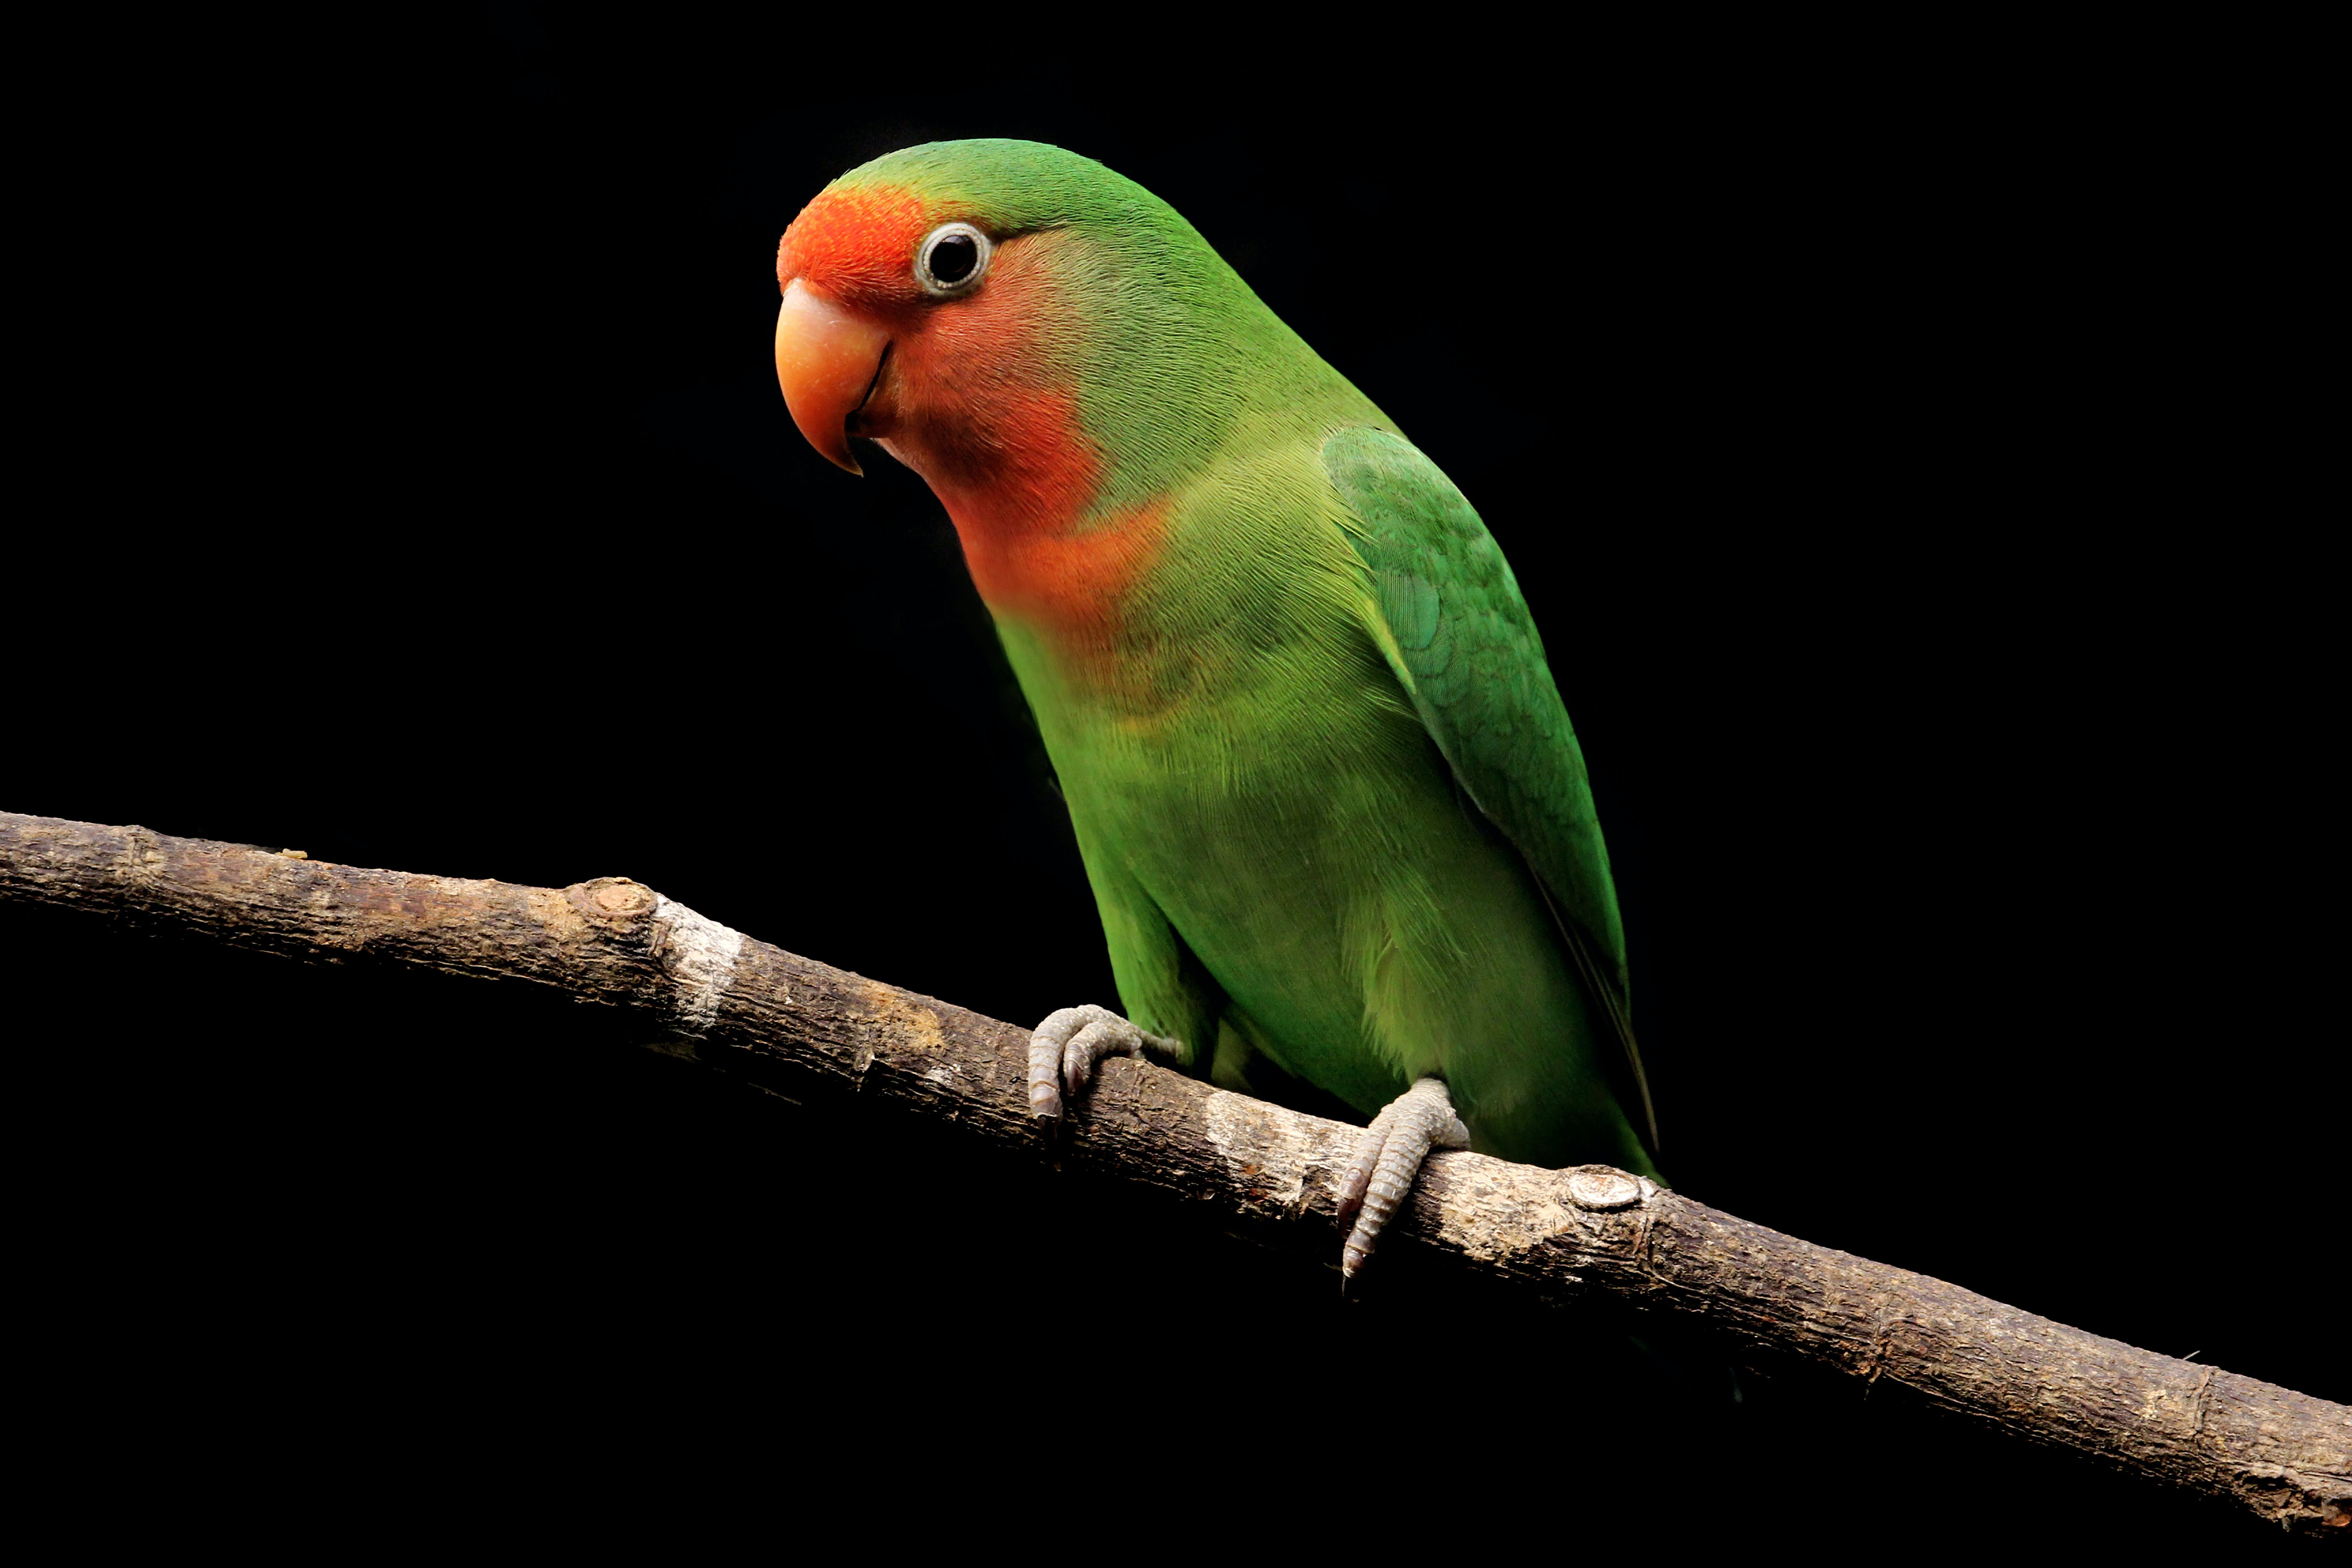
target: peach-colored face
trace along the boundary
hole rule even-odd
[[[915,277],[916,258],[926,237],[946,222],[971,222],[986,232],[975,215],[889,186],[823,193],[784,233],[777,269],[783,293],[775,342],[779,379],[796,426],[821,454],[856,473],[848,437],[870,437],[926,479],[957,525],[976,584],[989,604],[1074,632],[1098,626],[1149,555],[1159,532],[1156,510],[1131,528],[1068,531],[1097,493],[1101,458],[1081,426],[1078,392],[1052,349],[1081,332],[1056,282],[1081,240],[1065,229],[998,237],[981,284],[951,298],[934,297]]]
[[[824,192],[793,221],[779,247],[778,278],[784,295],[776,343],[780,383],[802,433],[826,457],[856,472],[845,435],[874,437],[937,483],[980,480],[971,464],[1021,442],[1024,411],[1049,388],[1051,370],[1034,351],[1038,321],[1049,306],[1037,266],[1064,237],[1051,234],[1012,236],[995,247],[980,285],[952,298],[935,297],[916,278],[916,258],[926,237],[947,222],[971,222],[975,215],[895,186]]]

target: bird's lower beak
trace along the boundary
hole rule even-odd
[[[846,420],[864,404],[877,382],[889,336],[883,329],[856,316],[803,279],[794,279],[786,289],[777,323],[775,348],[778,380],[792,416],[803,437],[824,456],[854,474],[863,472],[847,446]]]

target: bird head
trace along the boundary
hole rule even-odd
[[[930,143],[890,154],[841,176],[812,200],[782,237],[776,270],[782,297],[774,342],[779,382],[795,425],[820,454],[857,473],[849,437],[867,437],[922,475],[960,519],[959,494],[1062,513],[1142,502],[1233,427],[1247,397],[1281,381],[1252,371],[1271,353],[1317,362],[1177,213],[1139,186],[1087,158],[1043,144],[1011,140]]]

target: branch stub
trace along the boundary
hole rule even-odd
[[[1603,1211],[1622,1209],[1640,1202],[1643,1194],[1641,1184],[1632,1175],[1611,1167],[1591,1165],[1573,1168],[1568,1174],[1567,1190],[1570,1198],[1584,1209]]]
[[[566,901],[593,927],[614,935],[629,935],[655,909],[658,899],[652,889],[627,878],[605,877],[573,885],[563,889]]]

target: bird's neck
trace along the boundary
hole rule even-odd
[[[993,615],[1032,626],[1068,664],[1090,663],[1110,653],[1123,637],[1132,589],[1160,554],[1166,507],[1157,503],[1107,511],[1097,504],[1103,489],[1103,462],[1079,423],[1076,397],[1059,391],[1025,389],[998,405],[984,437],[952,437],[938,428],[903,430],[883,443],[887,451],[926,479],[956,527],[975,586]]]

